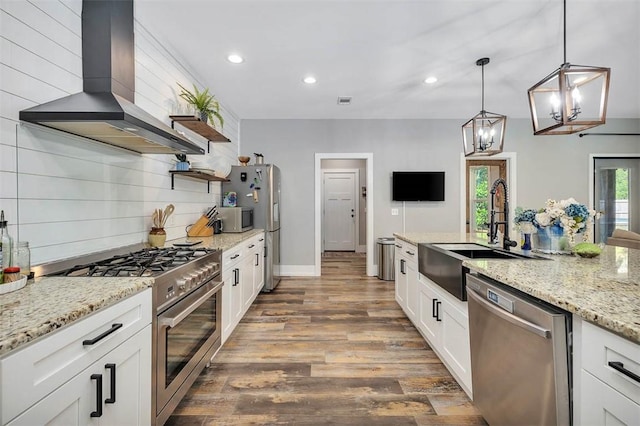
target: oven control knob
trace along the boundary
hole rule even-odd
[[[198,284],[201,280],[201,275],[199,272],[195,272],[190,274],[191,275],[192,285],[194,285]]]
[[[191,288],[193,285],[193,277],[190,275],[186,275],[188,276],[185,276],[184,280],[186,283],[187,288]]]
[[[186,289],[186,285],[187,283],[185,279],[178,279],[177,281],[177,285],[179,289],[183,291]]]
[[[210,277],[211,273],[211,271],[209,267],[207,266],[205,266],[200,269],[200,270],[202,274],[203,279]]]

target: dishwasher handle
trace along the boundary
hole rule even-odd
[[[526,320],[497,307],[483,298],[476,292],[472,289],[468,288],[467,294],[474,301],[478,303],[497,316],[525,330],[535,334],[543,338],[547,339],[551,338],[551,331],[541,327]]]

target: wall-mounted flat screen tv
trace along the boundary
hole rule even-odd
[[[397,201],[445,201],[445,172],[441,171],[394,171],[392,177],[392,200]]]

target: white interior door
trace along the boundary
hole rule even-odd
[[[324,171],[323,176],[323,221],[324,251],[356,251],[356,230],[357,216],[356,193],[356,172],[340,172]]]

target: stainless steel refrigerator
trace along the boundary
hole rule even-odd
[[[265,283],[262,291],[270,292],[277,286],[280,280],[280,175],[280,171],[277,166],[270,164],[247,166],[233,166],[231,172],[227,178],[230,182],[223,182],[222,188],[223,196],[230,191],[237,192],[237,207],[254,207],[254,228],[264,229],[266,238],[265,253]]]

